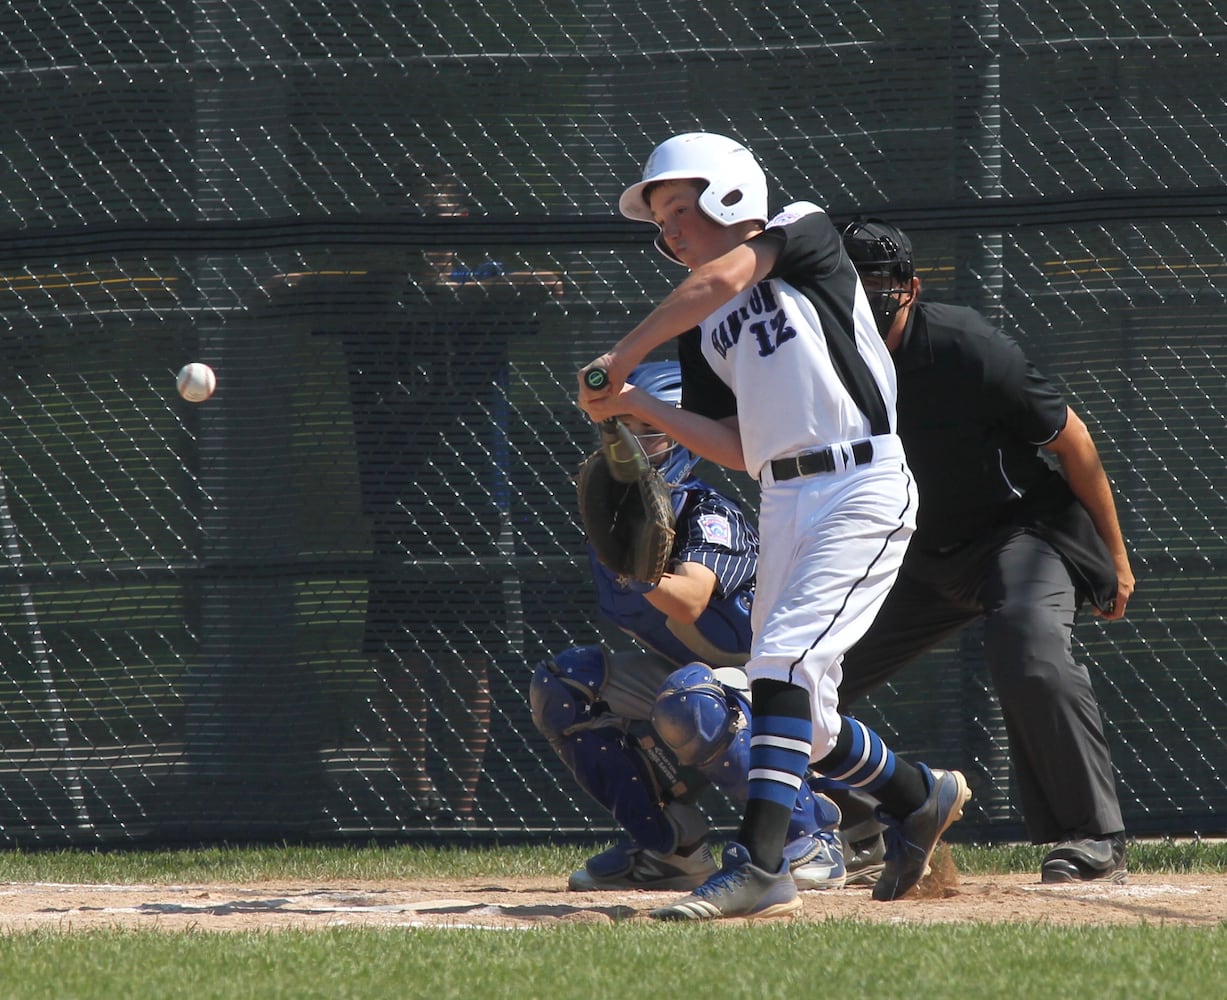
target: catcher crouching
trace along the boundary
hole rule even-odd
[[[530,693],[534,722],[581,787],[613,816],[628,836],[570,875],[569,888],[582,891],[635,888],[683,891],[697,887],[718,870],[708,843],[709,823],[697,801],[713,785],[740,806],[746,800],[750,741],[748,683],[743,669],[750,647],[750,615],[758,550],[758,535],[737,504],[692,475],[698,458],[656,429],[628,416],[617,426],[601,427],[602,447],[584,462],[577,480],[580,513],[588,539],[589,560],[601,615],[635,641],[635,647],[617,652],[601,645],[571,647],[536,665]],[[844,885],[845,871],[838,834],[839,812],[834,803],[802,783],[792,814],[786,852],[798,889],[834,889]],[[674,407],[681,402],[680,366],[673,361],[640,364],[629,383]]]

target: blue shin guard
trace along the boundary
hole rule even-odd
[[[576,647],[537,665],[529,693],[534,722],[580,786],[612,815],[639,846],[667,855],[678,849],[678,824],[671,822],[662,805],[662,792],[658,775],[632,734],[630,722],[602,709],[598,701],[605,674],[604,655],[599,647]]]

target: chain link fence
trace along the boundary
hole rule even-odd
[[[0,11],[0,691],[0,842],[10,847],[269,839],[596,837],[611,825],[577,792],[530,723],[526,686],[538,658],[603,636],[589,589],[570,476],[595,439],[573,401],[575,371],[630,327],[680,276],[613,207],[656,141],[693,127],[736,135],[764,162],[776,200],[816,199],[838,218],[882,213],[911,233],[927,295],[978,307],[1014,335],[1089,421],[1114,482],[1139,584],[1125,622],[1079,624],[1075,641],[1100,694],[1128,827],[1137,834],[1227,830],[1224,563],[1227,342],[1221,334],[1227,261],[1227,16],[1212,2],[798,4],[791,2],[419,2],[284,0],[35,0]],[[895,748],[968,771],[976,793],[959,837],[1020,837],[1000,721],[973,631],[909,669],[863,711]],[[195,406],[174,394],[174,372],[194,359],[216,368],[217,395]],[[751,483],[706,467],[704,475],[755,505]],[[708,802],[718,824],[736,819],[725,802]]]

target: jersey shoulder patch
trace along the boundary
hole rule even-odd
[[[698,524],[705,542],[727,548],[731,547],[731,526],[727,516],[713,513],[706,513],[698,516]]]
[[[767,228],[782,227],[790,224],[807,215],[825,212],[822,208],[811,202],[805,201],[800,201],[788,205],[767,223]]]

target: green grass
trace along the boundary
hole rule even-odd
[[[92,931],[68,935],[46,930],[0,935],[0,1000],[100,998],[430,998],[523,998],[591,1000],[649,998],[899,998],[909,1000],[951,996],[970,998],[1180,998],[1217,996],[1227,978],[1227,922],[1214,927],[1064,927],[1045,924],[893,925],[834,919],[823,922],[773,921],[747,925],[569,924],[514,931],[386,928],[167,934],[152,930]],[[408,846],[332,847],[222,847],[180,851],[105,852],[73,851],[0,853],[0,882],[190,883],[211,881],[372,880],[566,875],[591,849],[576,845],[445,850]],[[1160,873],[1227,871],[1227,843],[1156,841],[1130,845],[1131,870]],[[1035,871],[1043,850],[1028,846],[953,846],[957,866],[968,873]]]
[[[282,880],[369,880],[535,876],[564,876],[592,853],[592,845],[539,845],[475,848],[443,848],[406,845],[384,846],[221,846],[190,850],[0,852],[0,882],[124,883],[251,882]],[[1227,841],[1181,841],[1134,841],[1128,850],[1131,871],[1159,873],[1227,873]],[[950,848],[958,869],[971,874],[1038,871],[1045,848],[1031,845],[954,845]]]
[[[1200,873],[1227,873],[1227,841],[1219,840],[1176,841],[1160,840],[1130,842],[1128,850],[1129,871],[1157,874]],[[959,870],[972,874],[1038,872],[1047,846],[1025,845],[952,845],[952,855]]]
[[[577,846],[521,846],[475,849],[410,846],[266,846],[212,847],[192,850],[0,852],[0,882],[129,883],[160,884],[215,881],[222,882],[372,880],[563,875],[581,862],[592,850]]]
[[[437,1000],[492,998],[573,998],[586,1000],[688,997],[728,1000],[745,997],[986,998],[1192,998],[1218,995],[1227,972],[1227,930],[1156,927],[1065,928],[1048,925],[883,926],[844,921],[810,924],[788,921],[746,925],[573,925],[526,931],[488,931],[369,929],[168,935],[149,930],[93,932],[72,936],[43,932],[0,937],[0,996],[21,1000],[92,998],[426,998]]]

